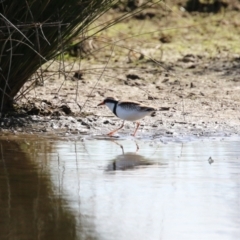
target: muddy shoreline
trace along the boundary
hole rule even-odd
[[[104,136],[111,130],[120,126],[121,120],[117,119],[106,107],[96,107],[106,96],[114,96],[120,99],[126,99],[135,100],[155,106],[159,109],[155,117],[145,117],[141,122],[137,138],[149,138],[154,139],[164,137],[176,138],[185,136],[194,137],[222,137],[239,136],[240,132],[239,122],[240,118],[240,80],[238,76],[240,61],[237,57],[230,60],[205,59],[205,63],[208,60],[208,66],[204,68],[198,63],[194,68],[190,68],[186,61],[178,60],[171,70],[159,70],[153,65],[144,65],[138,67],[127,71],[113,67],[107,71],[111,78],[98,80],[90,74],[84,73],[82,80],[64,80],[62,75],[59,80],[49,78],[45,81],[44,86],[36,86],[34,93],[30,92],[27,98],[20,101],[18,105],[18,112],[0,119],[1,135],[12,133],[17,134],[34,134],[62,136]],[[130,136],[136,126],[131,122],[126,122],[125,126],[116,136]],[[76,85],[78,85],[78,99],[76,102]],[[60,85],[63,85],[61,91],[56,93]],[[193,60],[199,58],[191,56]]]
[[[28,116],[26,117],[13,117],[1,119],[1,136],[7,136],[10,134],[21,136],[22,135],[33,135],[57,137],[80,138],[84,137],[95,138],[109,138],[106,134],[110,131],[120,126],[121,122],[113,116],[103,117],[90,116],[86,118],[67,116],[54,117],[34,116]],[[208,121],[202,122],[180,121],[170,119],[162,120],[162,117],[157,116],[150,119],[142,120],[139,130],[136,136],[137,139],[156,139],[167,138],[173,141],[177,139],[198,138],[210,138],[235,137],[239,137],[239,126],[232,124],[231,125],[224,122],[218,122]],[[131,134],[135,128],[134,124],[130,122],[126,122],[125,127],[113,136],[113,138],[132,138]]]

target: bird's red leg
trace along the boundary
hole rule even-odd
[[[135,135],[140,125],[140,123],[138,122],[136,122],[137,125],[135,130],[133,134],[132,135],[132,136],[136,136]]]
[[[111,136],[116,132],[122,128],[123,128],[124,124],[124,120],[122,124],[119,128],[118,128],[114,130],[107,134],[109,136]]]

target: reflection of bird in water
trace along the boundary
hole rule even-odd
[[[119,101],[116,99],[112,97],[106,97],[98,106],[102,105],[106,105],[118,118],[129,121],[133,121],[134,122],[148,115],[151,115],[158,110],[151,106],[147,106],[135,101]],[[122,124],[119,128],[118,128],[108,133],[108,136],[111,136],[116,132],[121,129],[124,125],[124,120]],[[140,124],[139,122],[136,122],[137,125],[135,130],[133,134],[131,135],[135,136]]]
[[[154,164],[147,160],[142,156],[135,153],[126,153],[122,155],[118,155],[113,161],[113,162],[108,165],[106,171],[127,170],[132,169],[139,167],[144,167]]]
[[[122,151],[123,155],[124,153],[124,149],[123,145],[122,145],[116,141],[112,140],[112,142],[113,142],[119,146],[121,147]],[[139,148],[139,147],[136,141],[134,141],[136,145],[136,154],[138,152]]]

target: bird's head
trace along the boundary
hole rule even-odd
[[[97,105],[97,106],[104,105],[110,103],[111,104],[112,103],[114,104],[119,101],[115,98],[113,97],[108,97],[106,98],[102,101],[102,102]]]

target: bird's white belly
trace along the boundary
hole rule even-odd
[[[116,111],[118,117],[124,120],[133,121],[139,120],[140,119],[146,116],[151,114],[151,112],[147,111],[139,111],[135,109],[131,109],[117,108]]]

